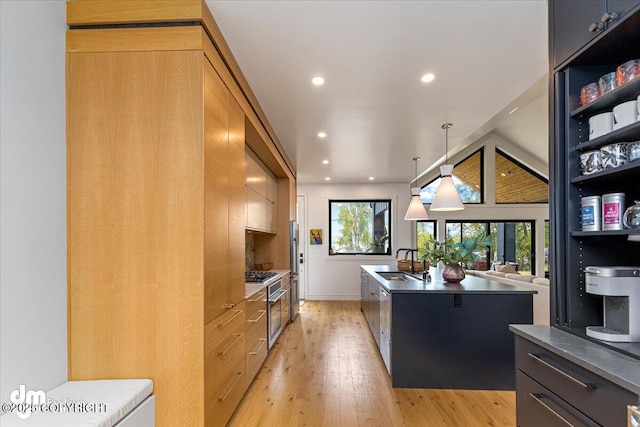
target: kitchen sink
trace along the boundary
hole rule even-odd
[[[386,280],[391,281],[409,281],[414,280],[419,281],[419,279],[403,272],[375,272],[379,275]]]

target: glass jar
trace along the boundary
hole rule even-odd
[[[640,229],[640,201],[636,200],[633,205],[626,209],[623,216],[623,223],[626,228],[635,229]]]

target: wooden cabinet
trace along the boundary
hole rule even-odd
[[[626,426],[626,405],[638,404],[638,396],[599,376],[524,338],[516,336],[516,354],[517,418],[518,426],[524,427],[545,425],[554,426],[566,426],[567,424],[579,426]]]
[[[550,31],[552,66],[556,68],[612,24],[602,23],[601,19],[605,13],[613,13],[617,15],[616,21],[640,2],[636,0],[554,0],[549,3]]]
[[[277,207],[277,193],[278,181],[264,165],[253,152],[247,149],[245,157],[247,167],[245,180],[246,192],[246,221],[245,225],[247,229],[275,234],[277,231],[278,212]]]
[[[68,373],[70,380],[109,378],[152,378],[156,400],[157,426],[225,425],[245,390],[246,311],[244,307],[244,252],[245,200],[244,193],[245,107],[248,101],[231,96],[228,73],[202,25],[71,29],[67,35],[67,189],[68,211]],[[68,17],[70,25],[97,25],[100,20],[141,19],[124,5],[106,19],[100,7],[106,2],[71,2]],[[203,13],[203,2],[185,1],[167,13],[164,2],[150,2],[139,10],[191,17],[193,9]]]
[[[268,346],[267,309],[267,290],[265,289],[247,299],[247,312],[246,329],[247,333],[246,350],[246,387],[249,387],[266,358]]]

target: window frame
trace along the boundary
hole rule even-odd
[[[461,220],[453,219],[445,221],[445,239],[448,239],[447,230],[447,224],[460,224],[460,238],[462,238],[463,224],[481,224],[485,225],[487,236],[491,235],[491,224],[524,223],[531,223],[531,245],[530,252],[531,272],[532,276],[536,274],[536,220],[530,219],[520,219],[498,220],[479,220],[467,219]],[[493,255],[498,248],[488,247],[488,267],[490,268]]]
[[[549,189],[549,180],[543,176],[533,170],[521,162],[497,147],[496,146],[494,156],[500,155],[524,170],[536,178],[542,181],[547,185],[547,189]],[[496,205],[513,205],[536,204],[549,204],[549,198],[547,201],[529,202],[499,202],[497,199],[497,194],[494,194],[494,200]],[[495,170],[494,174],[498,172]]]
[[[479,172],[480,176],[480,190],[479,188],[480,200],[477,202],[463,202],[463,204],[473,206],[485,204],[486,199],[485,198],[485,147],[483,146],[477,150],[473,152],[458,162],[454,164],[454,177],[455,175],[455,168],[480,152],[480,168]],[[441,179],[440,174],[432,180],[427,183],[421,187],[421,190],[428,186],[432,184],[439,179]],[[425,204],[430,204],[433,202],[422,202]]]
[[[329,256],[383,256],[390,256],[392,253],[392,241],[393,218],[392,199],[370,198],[365,199],[328,199],[329,221],[328,247],[327,252]],[[388,214],[387,233],[388,236],[387,241],[388,243],[386,252],[335,252],[332,245],[333,239],[333,226],[332,207],[334,203],[366,203],[370,204],[381,203],[388,203]],[[374,221],[375,213],[372,217],[372,222]]]

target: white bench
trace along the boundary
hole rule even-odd
[[[38,408],[30,413],[27,419],[22,419],[13,411],[0,417],[0,426],[6,427],[155,427],[155,398],[152,394],[153,390],[153,382],[148,379],[127,379],[125,380],[105,380],[69,381],[51,390],[46,393],[46,403],[39,401],[35,402]]]

